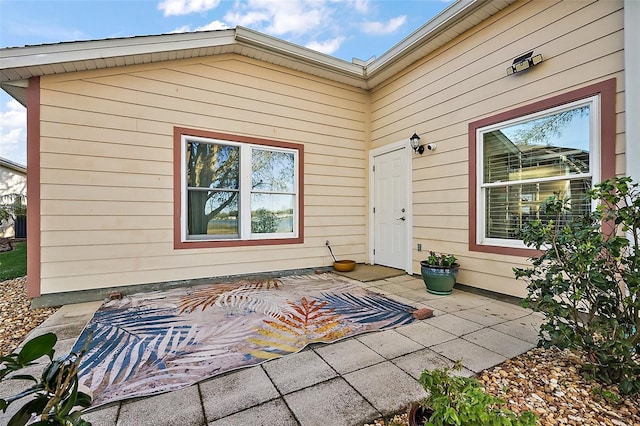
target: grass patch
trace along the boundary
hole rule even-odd
[[[26,242],[17,242],[13,244],[13,250],[0,253],[0,281],[3,281],[20,277],[25,276],[27,272],[27,247]]]

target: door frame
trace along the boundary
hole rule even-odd
[[[412,173],[412,164],[413,152],[406,140],[400,140],[369,151],[369,201],[368,205],[369,219],[368,229],[369,239],[368,250],[369,264],[375,264],[375,256],[373,252],[375,240],[375,229],[373,209],[375,205],[375,179],[373,170],[374,162],[374,157],[392,152],[400,149],[404,149],[405,154],[403,159],[406,172],[406,215],[406,221],[404,221],[406,236],[406,256],[403,267],[408,274],[413,274],[412,260],[413,236],[413,228]]]

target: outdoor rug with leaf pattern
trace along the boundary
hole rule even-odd
[[[107,302],[97,311],[76,342],[72,351],[78,353],[87,345],[79,370],[80,382],[93,392],[93,407],[128,398],[146,396],[183,388],[215,375],[300,351],[309,343],[334,341],[368,331],[386,329],[412,322],[415,308],[362,288],[356,282],[331,274],[293,276],[259,281],[241,281],[136,294],[117,300]]]

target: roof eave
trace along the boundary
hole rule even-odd
[[[9,160],[5,158],[0,157],[0,166],[10,169],[14,171],[22,174],[26,174],[28,172],[27,171],[26,167],[22,165]]]
[[[24,104],[26,80],[35,76],[99,69],[229,53],[233,53],[261,60],[363,89],[371,89],[408,66],[431,53],[474,24],[468,18],[477,12],[476,22],[502,9],[517,0],[456,0],[453,4],[378,58],[368,62],[358,61],[349,62],[242,27],[224,30],[142,36],[83,41],[0,49],[0,86],[12,96]]]
[[[6,81],[4,70],[46,66],[47,65],[121,57],[196,49],[223,45],[232,43],[234,39],[234,29],[227,30],[140,36],[71,42],[0,49],[0,59],[2,63],[0,70],[0,81]]]
[[[517,0],[457,0],[444,10],[379,57],[370,62],[366,67],[366,75],[370,89],[415,62],[433,52],[447,43],[456,36],[474,25],[466,20],[472,15],[480,10],[483,20],[504,8]],[[450,36],[446,32],[453,32]]]

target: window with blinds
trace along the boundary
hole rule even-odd
[[[583,215],[591,209],[591,202],[587,194],[597,176],[597,169],[594,165],[599,164],[599,158],[597,135],[598,97],[592,97],[560,107],[479,129],[477,139],[479,180],[478,197],[478,239],[480,244],[523,246],[516,235],[525,223],[541,217],[540,205],[555,192],[571,199],[571,215]]]

